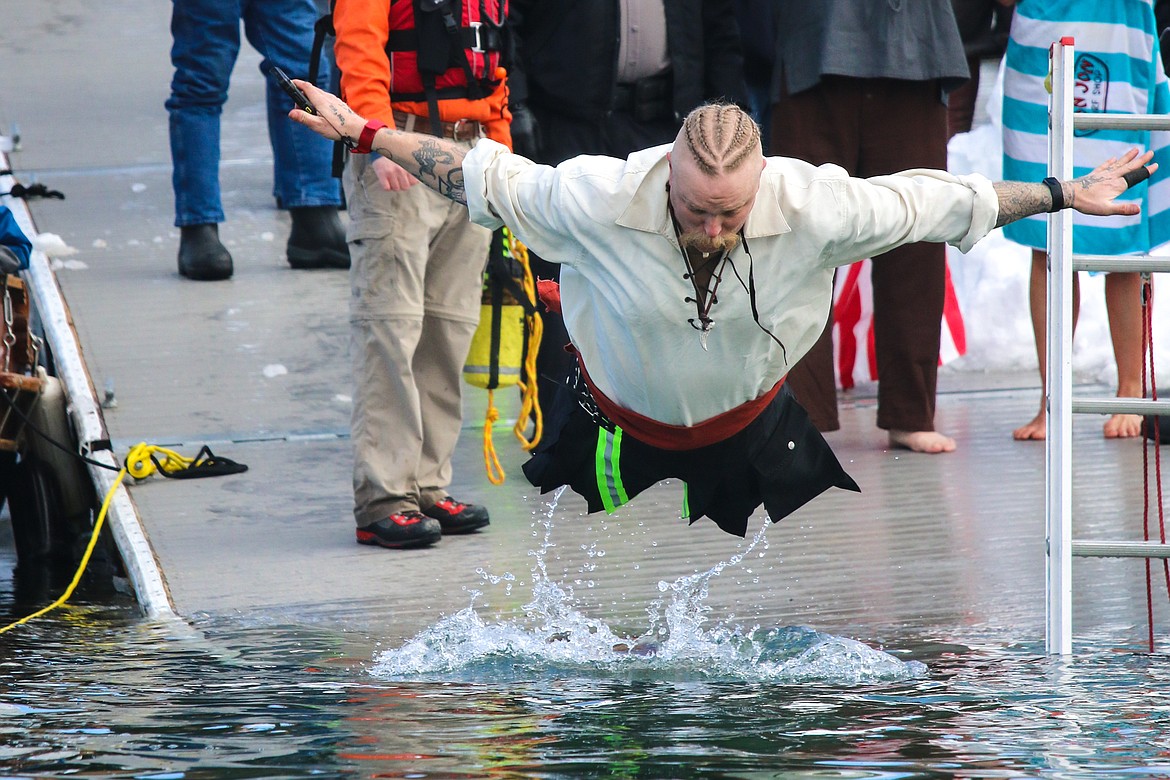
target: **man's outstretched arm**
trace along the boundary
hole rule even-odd
[[[1064,207],[1094,215],[1135,215],[1141,210],[1135,202],[1114,202],[1115,198],[1134,184],[1143,180],[1157,170],[1158,164],[1148,164],[1153,156],[1152,151],[1139,155],[1136,149],[1132,149],[1121,157],[1107,160],[1090,173],[1077,179],[1059,182]],[[1045,183],[999,182],[993,185],[999,200],[999,209],[996,228],[1029,216],[1052,211],[1055,204],[1054,195]]]
[[[443,138],[384,128],[377,131],[371,146],[372,150],[396,162],[421,182],[454,201],[467,205],[462,166],[466,151],[462,145]],[[1144,179],[1157,170],[1158,164],[1148,164],[1154,154],[1149,151],[1139,156],[1135,148],[1120,157],[1107,160],[1087,175],[1071,181],[1058,182],[1064,207],[1095,215],[1133,215],[1140,211],[1138,204],[1131,202],[1116,203],[1114,199],[1135,183]],[[295,80],[318,112],[315,116],[295,107],[290,113],[291,118],[330,139],[357,143],[367,122],[337,97],[307,82]],[[999,182],[993,185],[999,201],[996,228],[1026,217],[1054,210],[1054,195],[1045,183]]]
[[[387,127],[378,130],[372,141],[371,150],[395,162],[425,185],[451,200],[466,205],[462,165],[467,149],[462,145],[445,138],[402,131]],[[366,124],[366,120],[355,113],[343,101],[305,81],[294,80],[316,109],[316,116],[294,107],[289,117],[329,139],[357,143]]]

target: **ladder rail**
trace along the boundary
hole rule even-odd
[[[1147,130],[1156,130],[1161,131],[1170,130],[1170,115],[1152,114],[1079,113],[1074,115],[1073,123],[1076,130],[1086,129]]]
[[[1048,223],[1046,357],[1047,377],[1046,386],[1047,434],[1045,442],[1046,584],[1046,649],[1049,654],[1071,655],[1071,582],[1072,554],[1071,512],[1072,506],[1071,469],[1072,306],[1072,213],[1065,209],[1050,215]],[[1052,88],[1050,102],[1049,175],[1063,181],[1072,178],[1073,113],[1071,95],[1075,57],[1072,38],[1064,38],[1051,47]]]
[[[1046,355],[1047,375],[1045,403],[1048,414],[1045,458],[1046,586],[1046,649],[1049,654],[1071,655],[1071,557],[1170,559],[1170,545],[1155,541],[1072,540],[1071,418],[1073,413],[1158,415],[1170,413],[1170,402],[1125,398],[1072,398],[1072,281],[1076,271],[1087,270],[1148,273],[1170,272],[1170,258],[1141,255],[1126,256],[1072,255],[1072,210],[1065,209],[1048,216]],[[1050,48],[1052,79],[1050,107],[1049,175],[1065,181],[1073,177],[1073,129],[1170,130],[1170,115],[1073,113],[1073,98],[1075,53],[1073,38],[1064,37]]]

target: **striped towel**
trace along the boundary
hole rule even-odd
[[[1050,70],[1049,53],[1051,44],[1067,35],[1075,39],[1074,92],[1075,112],[1158,114],[1170,112],[1170,89],[1162,64],[1151,0],[1022,0],[1016,7],[1007,51],[1004,84],[1004,179],[1037,182],[1047,176],[1049,92],[1045,82]],[[1074,176],[1084,175],[1106,159],[1119,156],[1132,147],[1154,150],[1160,168],[1148,183],[1137,185],[1118,199],[1143,202],[1143,211],[1137,216],[1095,217],[1074,213],[1074,248],[1078,253],[1114,255],[1146,252],[1170,240],[1170,132],[1094,130],[1077,132],[1074,141]],[[1004,227],[1007,238],[1032,248],[1043,249],[1047,243],[1046,216],[1039,214]]]

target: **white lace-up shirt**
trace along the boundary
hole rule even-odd
[[[999,204],[990,181],[978,175],[956,176],[942,171],[918,170],[867,179],[850,178],[838,165],[813,166],[791,158],[768,158],[760,190],[743,232],[750,259],[742,243],[732,252],[710,316],[714,322],[704,350],[699,333],[687,320],[695,317],[692,283],[688,279],[667,206],[668,145],[637,152],[625,160],[594,156],[577,157],[554,167],[538,165],[489,140],[481,140],[463,161],[466,195],[472,221],[494,229],[506,224],[521,241],[544,259],[561,264],[561,296],[566,328],[596,387],[618,405],[665,424],[691,426],[754,399],[773,387],[816,342],[830,310],[834,268],[915,241],[949,242],[965,252],[994,227]],[[760,322],[784,345],[783,349],[754,321],[748,291],[749,271],[753,273]]]

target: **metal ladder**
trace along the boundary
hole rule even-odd
[[[1045,452],[1047,557],[1046,562],[1046,649],[1049,654],[1071,655],[1072,648],[1071,617],[1071,557],[1111,557],[1170,558],[1170,544],[1139,541],[1085,541],[1072,539],[1071,415],[1075,413],[1159,415],[1170,414],[1170,401],[1136,399],[1072,397],[1072,282],[1075,271],[1170,272],[1170,258],[1135,255],[1121,257],[1072,254],[1072,211],[1067,209],[1050,215],[1048,228],[1047,341],[1047,396],[1048,426]],[[1073,99],[1075,54],[1073,37],[1066,37],[1051,46],[1052,83],[1050,109],[1049,175],[1064,180],[1073,178],[1072,143],[1074,129],[1170,130],[1170,115],[1073,113]]]

